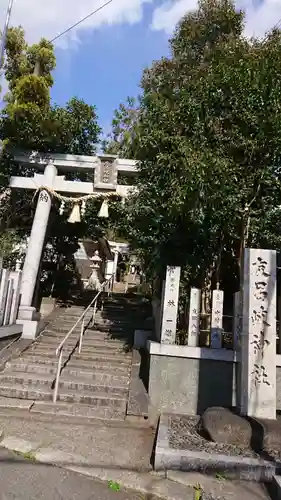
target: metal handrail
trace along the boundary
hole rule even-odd
[[[83,336],[85,328],[85,316],[92,306],[94,305],[94,309],[93,314],[89,322],[94,324],[96,312],[97,304],[97,300],[100,295],[105,289],[107,285],[111,285],[108,290],[108,295],[112,292],[114,279],[113,273],[107,280],[102,283],[101,288],[95,296],[88,306],[83,312],[73,326],[69,331],[61,342],[56,350],[56,356],[60,355],[59,356],[53,396],[53,403],[56,403],[57,399],[60,378],[62,362],[63,353],[63,349],[67,340],[81,321],[82,321],[80,333],[79,343],[79,347],[78,352],[81,353]]]

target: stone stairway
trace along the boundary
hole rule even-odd
[[[124,420],[126,415],[132,360],[131,346],[138,316],[138,305],[121,294],[114,294],[112,298],[106,302],[103,312],[97,312],[95,327],[85,330],[81,354],[77,351],[80,331],[80,324],[75,330],[66,343],[64,348],[63,367],[60,378],[58,398],[55,406],[52,401],[54,384],[56,375],[58,359],[55,352],[59,344],[81,314],[84,308],[80,306],[73,306],[62,310],[35,341],[19,356],[11,359],[0,374],[0,398],[13,398],[30,401],[30,412],[54,415],[79,416],[90,419],[105,419]],[[91,311],[86,317],[85,325],[91,316]]]

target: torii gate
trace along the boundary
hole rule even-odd
[[[19,163],[32,165],[39,170],[44,170],[44,174],[34,173],[34,177],[11,177],[10,188],[40,190],[23,269],[21,288],[21,296],[17,322],[23,325],[22,337],[34,339],[38,333],[40,315],[32,305],[33,297],[44,244],[52,201],[52,192],[68,193],[70,195],[89,195],[105,197],[116,194],[122,198],[127,196],[132,187],[131,185],[118,185],[118,173],[130,175],[137,175],[137,169],[135,160],[119,159],[115,156],[108,155],[88,156],[55,154],[25,153],[14,156],[14,160]],[[63,175],[58,175],[58,171],[67,172],[92,172],[93,182],[67,181]]]

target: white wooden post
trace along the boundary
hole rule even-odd
[[[248,416],[267,419],[276,419],[276,251],[257,249],[245,249],[244,254],[243,281],[243,318],[241,338],[241,384],[240,407],[241,413]]]
[[[9,279],[8,282],[7,296],[5,309],[4,316],[3,326],[9,325],[10,319],[11,308],[12,304],[13,294],[13,289],[14,285],[13,280],[10,273]]]
[[[5,310],[7,297],[8,287],[9,274],[9,270],[5,269],[2,269],[1,279],[0,288],[0,326],[2,326],[4,321]]]
[[[211,348],[215,348],[218,349],[222,348],[222,343],[223,321],[223,306],[224,292],[221,290],[213,290],[212,295],[212,306],[211,329]]]
[[[18,312],[20,297],[21,276],[22,274],[21,270],[16,270],[11,273],[13,280],[13,294],[11,308],[9,325],[17,323],[16,322]]]
[[[175,344],[176,334],[177,321],[178,303],[179,295],[180,273],[180,267],[167,266],[165,285],[164,292],[163,310],[161,330],[161,343],[171,344]]]
[[[200,316],[200,310],[201,290],[195,288],[191,288],[190,293],[189,315],[188,332],[188,346],[193,347],[197,347],[199,343],[199,338]]]

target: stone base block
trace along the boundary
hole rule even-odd
[[[16,322],[17,324],[22,325],[22,333],[21,338],[28,339],[34,339],[39,335],[40,331],[40,325],[39,321],[34,321],[18,319]]]
[[[52,313],[55,308],[56,300],[56,299],[48,297],[44,297],[42,300],[40,309],[40,313],[42,317],[45,317]]]
[[[26,321],[37,321],[37,323],[40,319],[40,313],[37,312],[35,308],[36,307],[26,306],[23,305],[19,307],[18,318],[16,319],[21,321],[19,322]]]

